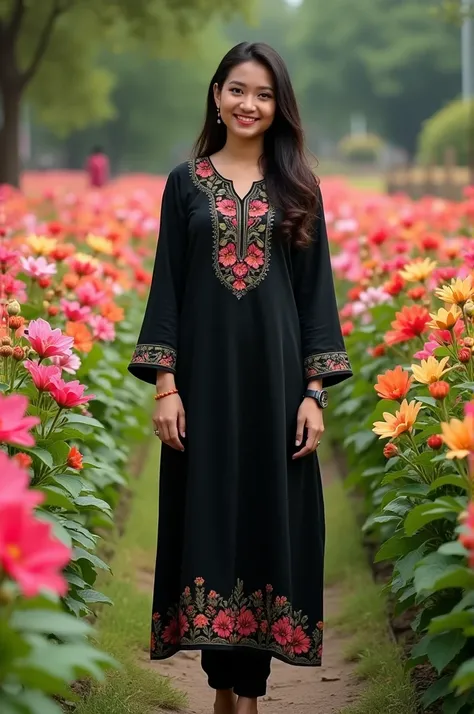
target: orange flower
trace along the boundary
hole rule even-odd
[[[74,273],[68,273],[63,276],[63,283],[65,287],[71,290],[74,290],[77,286],[79,282],[79,277]]]
[[[450,385],[445,381],[434,381],[429,386],[429,391],[431,396],[437,400],[441,401],[446,398],[450,390]]]
[[[106,318],[112,322],[121,322],[124,318],[124,312],[123,308],[119,307],[112,302],[106,302],[101,307],[101,314]]]
[[[31,466],[32,462],[32,457],[29,455],[23,452],[19,452],[12,457],[15,462],[21,467],[24,468],[28,468]]]
[[[408,372],[404,371],[400,365],[397,365],[394,370],[388,370],[383,374],[377,376],[377,382],[374,387],[378,395],[382,398],[400,401],[405,397],[409,390],[411,385],[412,379]]]
[[[474,453],[474,415],[468,414],[463,421],[456,419],[451,419],[449,423],[443,422],[441,426],[443,434],[443,440],[449,449],[446,455],[447,459],[452,459],[456,458],[461,459],[467,457],[470,453]]]
[[[66,326],[66,335],[74,338],[74,346],[78,351],[87,353],[90,352],[93,346],[93,340],[90,332],[84,323],[72,322],[68,322]]]
[[[83,456],[79,450],[74,446],[72,446],[68,454],[67,461],[67,465],[71,468],[78,470],[83,470]]]
[[[419,305],[414,305],[410,306],[404,306],[401,311],[396,313],[396,318],[391,324],[393,330],[387,332],[384,339],[387,345],[393,345],[399,343],[408,341],[422,334],[425,329],[427,324],[430,320],[430,315],[427,309]]]
[[[409,404],[406,399],[400,404],[400,409],[396,411],[395,415],[388,412],[383,412],[384,421],[375,422],[373,426],[373,432],[378,435],[380,439],[389,438],[395,438],[406,432],[411,432],[418,416],[419,411],[423,407],[422,403],[412,400]]]

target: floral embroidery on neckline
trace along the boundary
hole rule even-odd
[[[213,264],[215,273],[221,283],[238,298],[242,297],[250,290],[260,284],[267,274],[269,268],[271,248],[271,237],[275,211],[269,202],[264,179],[254,182],[248,193],[243,199],[236,194],[232,181],[221,176],[208,158],[201,158],[189,163],[194,184],[208,195],[213,228]]]
[[[227,600],[214,590],[206,590],[203,577],[197,577],[194,581],[194,586],[187,586],[181,595],[179,603],[170,609],[164,618],[161,613],[155,612],[152,618],[151,655],[154,659],[165,658],[181,647],[205,645],[241,645],[268,651],[289,663],[317,666],[321,664],[323,630],[323,622],[316,623],[312,632],[309,627],[308,617],[295,610],[287,597],[275,595],[273,586],[269,584],[264,589],[245,594],[243,581],[239,580]]]

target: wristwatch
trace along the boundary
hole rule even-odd
[[[329,401],[328,398],[328,394],[327,390],[315,390],[307,389],[304,395],[306,397],[312,398],[316,401],[320,408],[325,409],[328,405]]]

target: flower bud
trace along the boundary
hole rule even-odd
[[[467,316],[471,318],[474,317],[474,302],[471,300],[467,300],[467,301],[464,306],[464,312]]]
[[[50,305],[50,302],[46,300],[43,300],[43,307],[44,309],[48,309]]]
[[[471,358],[471,351],[470,349],[465,347],[460,350],[458,354],[458,359],[459,357],[460,362],[465,363],[469,362]]]
[[[436,434],[430,436],[427,440],[427,444],[430,448],[434,450],[438,450],[442,447],[443,443],[443,440],[441,436],[442,435]]]
[[[21,316],[18,315],[9,317],[8,323],[10,328],[15,330],[19,328],[25,323],[25,319]]]
[[[470,337],[465,337],[463,340],[463,344],[467,347],[471,348],[474,347],[474,338]]]
[[[383,450],[383,455],[384,453],[385,458],[389,459],[398,455],[398,448],[395,444],[390,442],[391,443],[386,444]]]
[[[38,285],[43,289],[49,288],[51,284],[51,280],[48,276],[44,276],[38,279]]]
[[[21,307],[19,302],[16,300],[11,300],[7,305],[7,312],[9,316],[19,315],[21,311]]]
[[[59,307],[56,305],[50,305],[48,308],[48,315],[52,317],[55,317],[59,312]]]
[[[47,300],[51,300],[54,298],[55,294],[55,290],[51,289],[48,289],[45,293],[45,299]]]
[[[21,361],[25,359],[25,352],[24,348],[19,345],[17,345],[13,350],[13,358],[17,361]]]
[[[12,341],[10,337],[9,336],[5,336],[1,338],[1,344],[4,345],[12,345]]]
[[[28,468],[31,466],[32,462],[32,457],[24,452],[20,452],[16,454],[11,458],[21,467],[24,468]]]
[[[7,345],[4,345],[0,346],[0,357],[8,358],[8,357],[12,356],[13,352],[13,348],[11,346]]]
[[[446,398],[450,390],[450,385],[445,381],[436,381],[429,385],[429,391],[431,396],[435,399],[440,401]]]

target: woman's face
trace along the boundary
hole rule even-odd
[[[274,81],[270,72],[265,66],[253,61],[247,61],[233,68],[225,81],[221,90],[214,84],[214,95],[217,107],[220,111],[222,121],[230,132],[242,138],[253,138],[265,132],[271,125],[274,119],[276,107]]]

